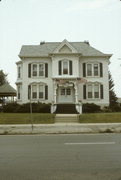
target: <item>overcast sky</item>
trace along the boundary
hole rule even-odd
[[[115,90],[118,97],[121,97],[121,32],[121,0],[1,0],[0,3],[0,67],[4,72],[8,74],[8,79],[11,85],[15,88],[16,76],[16,63],[19,59],[18,55],[20,51],[21,45],[38,45],[42,41],[63,41],[65,38],[69,41],[81,41],[88,40],[90,43],[90,45],[101,51],[105,53],[113,54],[110,60],[111,61],[110,68],[115,85]]]

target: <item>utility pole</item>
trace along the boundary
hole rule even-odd
[[[30,115],[31,127],[33,131],[33,120],[32,113],[32,109],[31,96],[31,89],[29,87],[29,91],[30,103]]]

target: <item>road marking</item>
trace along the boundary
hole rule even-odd
[[[66,145],[111,145],[117,143],[115,142],[89,142],[85,143],[63,143]]]

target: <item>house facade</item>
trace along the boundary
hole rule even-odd
[[[109,91],[108,72],[108,68],[109,60],[112,54],[105,54],[101,52],[90,46],[89,42],[68,42],[66,39],[61,42],[43,42],[38,45],[32,45],[22,46],[19,56],[20,60],[16,63],[17,65],[17,79],[16,83],[17,87],[17,102],[22,104],[23,103],[34,102],[51,103],[51,113],[55,112],[58,104],[74,104],[78,112],[81,113],[81,108],[83,103],[94,103],[101,106],[101,107],[109,105]]]

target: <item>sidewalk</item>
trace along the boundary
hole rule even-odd
[[[121,133],[121,123],[105,123],[89,124],[71,123],[57,123],[53,124],[34,124],[33,126],[33,130],[31,125],[0,125],[0,135],[5,135],[22,134],[60,134],[83,133]]]

